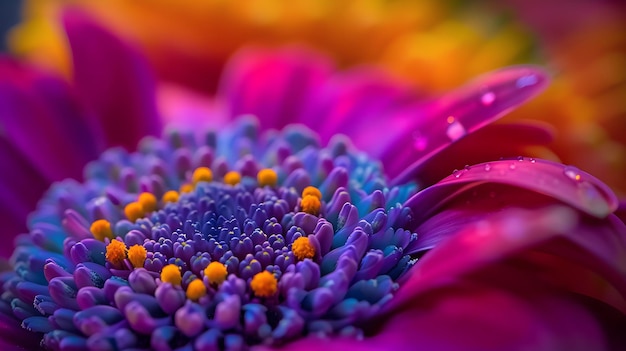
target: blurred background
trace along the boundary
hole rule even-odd
[[[0,4],[0,33],[1,37],[0,46],[0,51],[5,52],[7,51],[7,45],[6,36],[9,29],[18,23],[20,16],[20,0],[3,0]]]

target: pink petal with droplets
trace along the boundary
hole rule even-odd
[[[394,180],[395,185],[418,176],[415,171],[422,164],[458,140],[498,119],[511,110],[535,96],[546,87],[548,80],[547,74],[538,67],[528,66],[516,66],[493,72],[477,79],[468,85],[434,100],[431,103],[411,106],[397,112],[391,120],[381,120],[376,122],[374,128],[381,134],[374,147],[365,150],[380,159],[393,158],[407,160],[405,164],[399,163],[386,170],[393,175],[398,175]],[[423,142],[416,144],[416,138],[424,138]],[[485,94],[490,97],[486,101]]]
[[[611,189],[599,180],[587,173],[570,166],[566,166],[546,160],[520,158],[511,160],[504,160],[475,165],[458,171],[434,185],[420,192],[407,201],[406,205],[412,208],[415,214],[415,222],[419,224],[429,217],[447,202],[464,192],[483,183],[495,183],[506,184],[536,192],[559,200],[586,213],[600,218],[605,217],[617,209],[618,201]]]

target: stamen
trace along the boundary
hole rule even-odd
[[[321,203],[319,198],[313,195],[307,195],[305,196],[304,196],[301,202],[301,207],[302,211],[313,215],[319,215],[321,207]]]
[[[228,273],[225,265],[217,261],[213,261],[205,268],[204,272],[204,276],[208,279],[210,284],[214,284],[219,285],[225,280]]]
[[[160,277],[162,282],[171,283],[169,284],[176,285],[180,285],[182,281],[182,275],[181,277],[180,267],[174,264],[170,264],[166,266],[165,266],[162,271]]]
[[[118,240],[112,240],[106,247],[106,252],[105,256],[106,260],[112,264],[117,267],[121,266],[126,256],[127,249],[125,244]]]
[[[292,245],[292,251],[299,260],[303,260],[306,258],[312,259],[315,255],[315,249],[311,243],[308,237],[300,237],[294,241]]]
[[[111,223],[104,219],[100,219],[93,222],[90,228],[90,231],[96,240],[104,241],[105,238],[113,239],[113,233],[111,229]]]
[[[136,268],[140,268],[144,266],[144,263],[147,256],[147,250],[141,245],[138,244],[131,246],[128,251],[128,258],[132,265]]]
[[[194,170],[192,177],[192,181],[193,185],[195,185],[199,182],[208,182],[212,181],[213,177],[212,171],[209,168],[205,167],[200,167]]]
[[[134,222],[138,219],[144,217],[145,213],[144,213],[142,205],[138,202],[131,202],[125,206],[124,211],[125,216],[132,222]]]
[[[187,288],[186,295],[188,299],[195,301],[199,300],[201,297],[205,296],[207,291],[206,287],[201,279],[196,279],[189,283],[189,284]]]
[[[230,171],[224,175],[224,183],[228,184],[233,186],[241,182],[241,174],[235,171]]]
[[[269,297],[273,295],[277,292],[277,280],[273,274],[267,271],[263,271],[255,275],[250,282],[250,286],[256,296],[263,297]]]
[[[179,194],[177,191],[171,190],[169,191],[168,191],[163,195],[162,200],[165,203],[169,203],[178,202],[179,198]]]
[[[305,196],[311,195],[316,197],[320,200],[322,199],[322,195],[320,190],[317,188],[313,186],[307,186],[302,192],[302,198],[307,197]]]
[[[275,186],[277,184],[278,178],[276,172],[271,169],[267,168],[259,171],[257,175],[257,180],[260,187],[270,186],[271,187]]]
[[[181,194],[182,193],[190,193],[193,189],[193,185],[189,183],[185,183],[181,185],[179,190]]]
[[[154,194],[148,192],[144,192],[139,195],[137,202],[142,206],[142,208],[144,213],[151,212],[155,211],[157,208],[157,200]]]

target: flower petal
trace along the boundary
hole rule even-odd
[[[293,121],[302,114],[308,99],[312,94],[328,77],[331,71],[331,65],[328,60],[307,50],[300,48],[291,47],[277,51],[265,51],[261,49],[249,49],[239,52],[228,64],[223,75],[218,94],[225,100],[226,107],[233,117],[243,114],[254,114],[260,119],[262,128],[280,128]]]
[[[554,133],[552,126],[534,121],[520,121],[515,123],[497,124],[492,124],[484,127],[452,144],[418,166],[413,170],[418,177],[419,185],[424,189],[451,174],[454,169],[460,169],[465,166],[509,157],[510,158],[522,155],[535,156],[552,160],[559,160],[549,149],[549,145],[553,140]],[[384,160],[385,169],[400,169],[406,165],[406,160],[399,158],[392,158]],[[417,139],[415,143],[424,142]]]
[[[392,174],[399,174],[394,180],[395,184],[414,178],[416,169],[422,164],[453,143],[487,125],[536,95],[544,89],[548,81],[547,74],[538,67],[528,66],[518,66],[504,69],[490,73],[460,89],[443,96],[426,105],[411,106],[399,112],[393,119],[404,120],[403,124],[398,123],[402,128],[395,133],[389,132],[384,134],[394,134],[379,143],[373,155],[382,159],[389,158],[397,158],[414,161],[407,169],[406,164],[387,170]]]
[[[507,184],[551,197],[559,200],[590,215],[601,218],[607,216],[617,209],[618,201],[614,193],[601,181],[587,173],[570,166],[566,166],[549,161],[524,158],[519,158],[512,160],[504,160],[481,164],[466,168],[457,172],[415,195],[407,201],[406,205],[412,208],[415,214],[415,223],[420,224],[446,203],[460,194],[481,184],[492,183]]]
[[[123,146],[130,150],[134,150],[139,140],[146,135],[159,136],[161,129],[161,123],[157,113],[155,98],[155,83],[146,60],[128,44],[122,41],[95,23],[84,13],[76,9],[69,9],[64,12],[63,19],[72,51],[74,74],[74,81],[83,100],[96,116],[106,137],[107,146]]]

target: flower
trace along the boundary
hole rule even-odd
[[[18,238],[11,271],[1,275],[0,322],[4,349],[36,348],[40,339],[51,349],[209,348],[304,349],[323,347],[331,349],[494,349],[621,349],[626,343],[621,332],[626,320],[626,270],[622,261],[626,247],[626,226],[613,215],[618,201],[606,185],[583,171],[549,161],[520,157],[469,166],[428,187],[428,159],[470,137],[473,132],[538,93],[546,83],[545,73],[535,67],[517,67],[496,72],[432,102],[418,104],[398,86],[361,74],[319,76],[320,66],[298,54],[264,54],[253,60],[248,56],[232,65],[218,105],[211,116],[218,129],[209,130],[197,124],[173,126],[162,138],[147,137],[134,153],[120,148],[109,149],[86,167],[84,182],[69,180],[54,184],[30,218],[30,233]],[[88,68],[87,54],[102,57],[83,39],[99,37],[99,50],[111,45],[117,54],[99,66],[135,57],[98,27],[72,16],[67,21],[78,67]],[[358,151],[347,137],[330,135],[340,129],[380,145],[368,153],[379,152],[391,173],[383,173],[381,163]],[[422,116],[426,140],[414,140],[408,114]],[[258,119],[242,117],[229,124],[218,122],[241,114],[237,109],[258,110]],[[319,136],[305,126],[289,124],[296,121],[318,123]],[[97,85],[106,75],[81,82]],[[316,111],[317,122],[305,117]],[[31,334],[15,328],[20,322]],[[385,117],[385,123],[376,124],[375,117]],[[529,126],[530,135],[542,134]],[[405,149],[415,149],[414,159]],[[133,81],[133,69],[125,79]],[[299,78],[302,84],[288,84]]]
[[[309,0],[285,3],[274,0],[257,0],[243,6],[212,0],[197,4],[156,1],[148,7],[136,2],[116,1],[98,4],[88,1],[27,1],[24,23],[12,35],[13,50],[33,61],[68,72],[70,68],[69,52],[58,17],[67,6],[79,7],[93,14],[119,33],[140,43],[162,80],[174,82],[207,93],[216,90],[221,70],[232,54],[249,43],[273,46],[296,43],[307,45],[327,53],[343,67],[365,64],[380,64],[390,72],[408,81],[423,94],[431,97],[453,88],[475,76],[503,66],[524,62],[542,62],[556,72],[554,82],[545,94],[508,116],[509,121],[532,119],[551,122],[558,129],[551,147],[556,154],[533,151],[533,155],[572,164],[591,171],[621,193],[625,193],[623,178],[625,167],[623,88],[626,77],[623,70],[625,36],[622,6],[616,2],[578,1],[574,4],[567,1],[546,3],[542,1],[472,2],[444,2],[407,0],[389,1],[371,0],[342,2]]]

